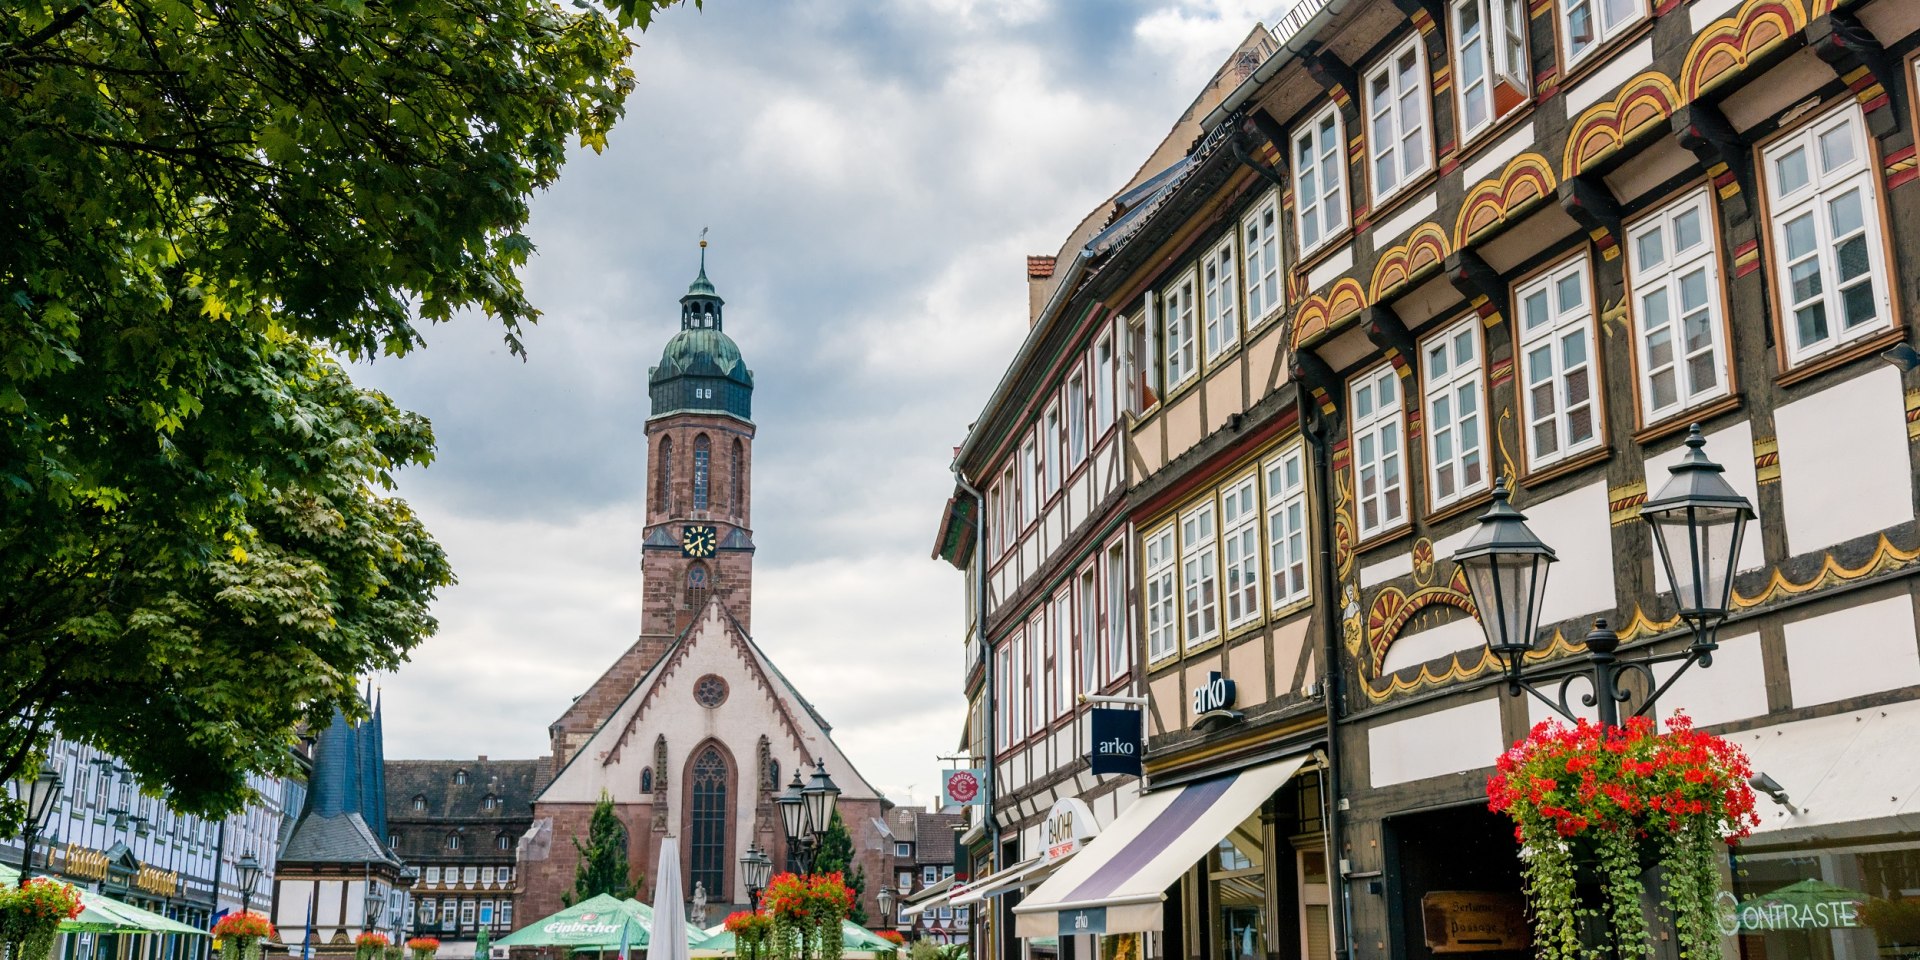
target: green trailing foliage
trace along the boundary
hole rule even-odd
[[[18,0],[0,8],[0,718],[0,780],[29,768],[56,732],[114,754],[179,810],[218,817],[246,803],[248,774],[286,772],[297,726],[359,711],[357,678],[396,667],[435,628],[427,604],[454,576],[441,549],[393,489],[394,471],[431,460],[434,439],[426,421],[353,384],[340,362],[403,354],[423,344],[417,324],[481,313],[499,323],[516,353],[519,331],[538,317],[517,276],[534,247],[524,233],[530,194],[553,183],[572,145],[601,149],[633,86],[625,24],[643,27],[672,0],[612,0],[611,13],[533,0]],[[0,800],[0,836],[18,827],[18,803]]]

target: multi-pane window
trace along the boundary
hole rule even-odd
[[[1078,577],[1077,614],[1075,619],[1074,646],[1077,657],[1079,690],[1089,692],[1096,691],[1102,678],[1099,666],[1101,651],[1098,641],[1099,608],[1095,567],[1090,564]]]
[[[462,926],[471,926],[474,922],[475,902],[471,900],[463,900],[460,902],[459,921]]]
[[[1050,670],[1052,663],[1050,639],[1046,631],[1045,604],[1029,622],[1027,631],[1030,647],[1028,654],[1029,694],[1030,699],[1027,732],[1031,733],[1045,729],[1050,719],[1048,704],[1052,691]]]
[[[693,459],[693,501],[695,510],[709,510],[710,494],[710,462],[711,458],[710,441],[706,434],[701,434],[695,437]]]
[[[1124,545],[1117,543],[1108,547],[1106,563],[1106,592],[1105,599],[1106,617],[1104,638],[1108,677],[1123,674],[1128,666],[1128,629],[1130,621],[1127,615],[1126,600],[1127,571],[1125,566]]]
[[[1070,464],[1077,465],[1085,458],[1087,451],[1087,411],[1084,378],[1076,372],[1070,379],[1067,386],[1067,417],[1068,455]]]
[[[1181,518],[1181,578],[1184,624],[1183,638],[1188,645],[1203,643],[1219,635],[1218,602],[1218,562],[1214,507],[1207,502]]]
[[[1397,374],[1391,364],[1384,364],[1355,380],[1351,388],[1352,431],[1350,444],[1358,506],[1359,534],[1363,539],[1400,523],[1405,517],[1405,486],[1402,466],[1403,406],[1399,398]]]
[[[1071,590],[1064,589],[1054,600],[1053,620],[1055,699],[1053,705],[1056,718],[1071,711],[1076,694],[1075,685],[1078,672],[1075,661],[1077,642],[1074,628]]]
[[[1878,212],[1880,200],[1860,108],[1851,101],[1767,148],[1764,163],[1775,259],[1789,358],[1796,362],[1890,326],[1889,290]]]
[[[1455,0],[1451,8],[1453,51],[1458,76],[1457,93],[1463,137],[1471,137],[1524,102],[1528,95],[1530,69],[1526,44],[1527,20],[1523,0]]]
[[[995,686],[994,695],[1002,706],[996,716],[996,739],[1003,750],[1013,742],[1009,732],[1015,727],[1012,722],[1013,714],[1011,697],[1013,669],[1012,642],[996,651],[995,665],[997,678]]]
[[[1063,446],[1060,413],[1057,403],[1048,409],[1044,419],[1043,448],[1042,453],[1045,469],[1043,496],[1048,496],[1059,487],[1062,477],[1063,458],[1062,451]]]
[[[1042,474],[1038,448],[1035,440],[1029,439],[1023,444],[1021,454],[1022,475],[1020,524],[1023,528],[1038,518],[1038,498],[1044,479]]]
[[[1227,625],[1231,628],[1253,620],[1260,614],[1260,554],[1259,521],[1261,514],[1258,492],[1258,476],[1250,475],[1243,480],[1227,488],[1221,500],[1221,534]]]
[[[1196,331],[1195,275],[1190,272],[1162,293],[1162,307],[1165,323],[1165,359],[1166,381],[1169,390],[1181,384],[1197,371],[1195,347]]]
[[[1310,594],[1307,576],[1308,544],[1304,452],[1296,444],[1265,464],[1266,515],[1272,603],[1278,608],[1306,598]]]
[[[1006,701],[1008,706],[1010,742],[1017,742],[1025,737],[1027,732],[1027,705],[1032,687],[1025,635],[1017,633],[1010,642],[1011,660],[1009,674],[1009,694]]]
[[[1177,563],[1175,548],[1175,530],[1170,526],[1144,540],[1145,581],[1144,586],[1147,642],[1150,661],[1158,660],[1175,653],[1177,635],[1175,587],[1175,571]]]
[[[1716,251],[1707,189],[1702,188],[1661,210],[1629,230],[1629,281],[1632,289],[1642,412],[1648,424],[1699,402],[1726,394],[1729,389]]]
[[[1337,107],[1329,103],[1326,109],[1293,135],[1293,175],[1300,251],[1304,253],[1317,249],[1346,226],[1345,168],[1345,149],[1342,125]]]
[[[1428,101],[1420,37],[1415,34],[1366,76],[1369,151],[1372,194],[1376,201],[1397,191],[1430,166],[1431,152],[1428,145]]]
[[[419,913],[420,921],[425,924],[433,924],[436,920],[436,901],[432,899],[424,899],[419,901]]]
[[[1537,468],[1597,446],[1601,442],[1595,393],[1598,378],[1594,367],[1594,332],[1587,258],[1583,254],[1548,271],[1519,290],[1519,365],[1530,468]]]
[[[1466,494],[1484,488],[1487,480],[1484,462],[1486,426],[1482,398],[1482,357],[1477,317],[1469,316],[1422,342],[1422,369],[1429,442],[1430,503],[1437,508],[1458,500]]]
[[[1115,395],[1116,369],[1112,336],[1103,336],[1095,346],[1094,428],[1096,435],[1103,434],[1115,419]]]
[[[1244,274],[1247,320],[1249,326],[1259,323],[1282,305],[1278,201],[1277,196],[1270,194],[1242,221],[1241,229],[1245,268]]]
[[[1238,329],[1236,276],[1234,241],[1230,235],[1211,251],[1202,261],[1202,298],[1205,356],[1210,361],[1237,342]]]
[[[1622,33],[1627,28],[1644,17],[1644,0],[1560,0],[1562,19],[1562,32],[1567,44],[1567,61],[1569,66],[1579,62],[1594,49]]]

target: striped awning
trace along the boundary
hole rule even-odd
[[[1056,864],[1065,861],[1047,862],[1046,857],[1038,857],[1020,863],[968,885],[953,896],[952,902],[955,907],[967,906],[987,898],[1023,889],[1039,882],[1052,871]]]
[[[1225,775],[1143,795],[1015,908],[1017,936],[1030,938],[1080,933],[1117,933],[1156,930],[1162,927],[1162,902],[1167,888],[1210,851],[1298,771],[1308,758],[1303,754]]]

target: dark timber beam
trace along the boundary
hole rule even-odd
[[[1679,109],[1670,120],[1671,127],[1680,145],[1694,155],[1706,171],[1719,199],[1722,212],[1730,222],[1744,222],[1752,215],[1753,169],[1748,145],[1717,106],[1697,101]]]
[[[1808,24],[1806,31],[1807,42],[1821,60],[1829,65],[1840,79],[1848,84],[1865,109],[1868,127],[1876,137],[1885,138],[1900,130],[1900,106],[1896,101],[1902,88],[1899,63],[1851,10],[1836,10]]]

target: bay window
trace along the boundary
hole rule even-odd
[[[1597,402],[1598,377],[1594,367],[1595,350],[1588,259],[1582,254],[1551,269],[1518,290],[1519,317],[1518,374],[1520,378],[1529,469],[1536,469],[1599,446],[1601,439]]]

